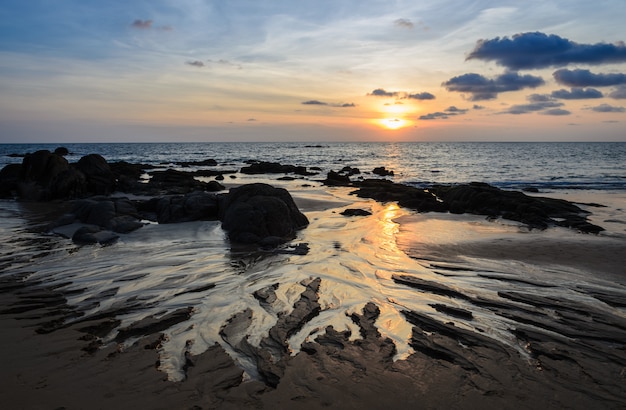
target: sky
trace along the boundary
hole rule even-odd
[[[626,2],[622,0],[594,1],[382,0],[283,1],[233,0],[1,0],[0,5],[0,143],[51,142],[278,141],[626,141]]]

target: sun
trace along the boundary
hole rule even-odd
[[[390,130],[396,130],[404,127],[408,125],[408,121],[405,120],[400,118],[387,118],[379,120],[380,125]]]

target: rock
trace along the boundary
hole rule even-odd
[[[249,166],[241,168],[240,172],[244,174],[262,174],[285,173],[294,173],[300,175],[307,176],[314,175],[316,173],[308,172],[304,166],[284,165],[278,163],[261,161],[262,162],[252,162]]]
[[[232,188],[227,195],[220,197],[219,212],[219,218],[222,222],[222,228],[227,231],[230,241],[244,243],[260,243],[264,238],[273,237],[278,237],[284,242],[294,238],[297,230],[306,227],[309,222],[305,215],[300,212],[288,191],[281,188],[275,188],[267,184],[255,183]]]
[[[447,203],[451,213],[469,213],[499,217],[524,223],[531,228],[544,229],[550,226],[558,225],[573,228],[588,233],[599,233],[603,228],[590,224],[583,215],[589,214],[575,205],[565,200],[528,196],[521,192],[502,190],[484,183],[471,183],[462,185],[434,187],[430,189],[443,201]]]
[[[394,175],[394,171],[388,170],[384,167],[377,167],[371,172],[373,173],[380,176],[392,176]]]
[[[9,198],[16,194],[18,185],[22,171],[22,164],[8,164],[0,170],[0,198]]]
[[[344,210],[344,211],[340,213],[341,215],[349,217],[354,216],[367,216],[372,215],[372,213],[368,211],[361,209],[360,209],[349,208]]]
[[[56,175],[49,185],[49,190],[50,198],[66,199],[79,197],[83,195],[86,189],[87,183],[85,175],[81,172],[71,166],[70,168]]]
[[[184,194],[195,191],[209,191],[214,192],[226,189],[216,181],[210,181],[209,184],[195,179],[193,174],[172,169],[169,169],[164,171],[155,171],[151,173],[151,178],[148,184],[150,188],[155,188],[159,190],[164,191],[169,194]]]
[[[361,172],[358,168],[354,167],[346,166],[339,171],[339,173],[344,174],[348,176],[357,175],[361,173]]]
[[[72,213],[62,216],[63,221],[59,220],[53,225],[58,226],[62,225],[64,220],[70,223],[74,220],[104,229],[120,233],[128,233],[142,227],[143,223],[140,222],[138,212],[132,203],[127,198],[112,199],[105,197],[91,197],[93,198],[77,200],[73,204]]]
[[[82,245],[97,244],[106,245],[111,244],[116,241],[120,237],[112,232],[104,230],[97,226],[91,225],[80,227],[75,233],[72,238],[72,241],[77,244]]]
[[[54,154],[61,156],[64,156],[69,155],[69,150],[65,147],[58,147],[54,150]]]
[[[25,156],[22,163],[20,179],[18,183],[18,191],[22,199],[31,200],[44,200],[51,199],[50,190],[52,181],[61,173],[69,169],[69,164],[66,159],[59,155],[54,154],[47,150],[41,150]]]
[[[158,200],[156,204],[156,214],[158,223],[172,223],[185,222],[199,220],[213,220],[217,219],[218,213],[218,200],[216,194],[200,191],[196,191],[183,196],[163,197]]]
[[[350,186],[351,184],[350,178],[346,175],[343,175],[332,170],[328,172],[326,179],[322,182],[328,186]]]
[[[114,175],[109,165],[101,155],[97,154],[90,154],[81,158],[75,166],[80,171],[86,176],[86,188],[88,192],[98,195],[105,195],[109,194],[115,190],[116,180]]]

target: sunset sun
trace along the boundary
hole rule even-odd
[[[379,121],[382,126],[387,129],[392,130],[396,130],[404,127],[408,125],[408,123],[406,120],[399,118],[386,118]]]

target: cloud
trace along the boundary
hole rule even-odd
[[[250,118],[246,120],[249,122],[255,122],[258,120],[254,118]]]
[[[204,67],[205,65],[202,61],[198,60],[194,60],[192,61],[188,61],[184,64],[200,68]]]
[[[596,89],[592,88],[582,89],[584,88],[573,88],[569,91],[564,89],[557,90],[552,92],[551,96],[558,99],[567,99],[571,100],[576,99],[587,99],[602,98],[603,94]]]
[[[479,74],[473,73],[464,74],[453,78],[441,84],[449,91],[460,92],[470,94],[469,101],[477,101],[495,99],[500,92],[517,91],[526,88],[535,88],[545,83],[541,77],[529,75],[521,75],[515,72],[506,72],[493,79],[489,79]]]
[[[564,105],[563,103],[554,100],[551,96],[539,94],[532,94],[527,97],[529,104],[520,104],[511,106],[505,111],[501,112],[501,114],[511,114],[518,115],[543,111],[544,114],[553,115],[559,115],[555,110]],[[548,113],[549,110],[552,113]]]
[[[130,26],[133,28],[143,30],[148,30],[153,29],[153,20],[147,20],[137,19],[132,22]],[[160,26],[156,27],[157,30],[166,31],[173,31],[173,27],[168,25],[164,25],[166,26]]]
[[[596,112],[609,113],[621,113],[626,112],[626,108],[619,106],[612,106],[608,104],[601,104],[598,106],[592,107],[589,109]]]
[[[397,92],[389,92],[383,89],[378,88],[372,91],[372,92],[368,94],[366,94],[371,96],[390,97],[396,97],[401,94]]]
[[[611,74],[606,74],[602,73],[598,74],[594,74],[588,70],[580,69],[571,70],[565,69],[561,69],[554,72],[553,76],[558,83],[564,85],[572,87],[581,87],[596,86],[596,87],[626,84],[626,74],[619,73]]]
[[[527,69],[536,69],[559,66],[565,66],[572,63],[593,65],[597,64],[626,62],[626,45],[622,42],[614,44],[603,43],[589,44],[580,44],[555,35],[549,35],[539,32],[528,32],[515,35],[511,38],[505,37],[499,37],[489,40],[479,40],[474,48],[465,59],[469,60],[474,59],[488,61],[494,61],[498,64],[512,70]]]
[[[387,91],[383,89],[379,88],[374,90],[366,95],[370,96],[381,97],[394,97],[400,99],[430,100],[437,98],[434,95],[428,92],[421,92],[413,93],[402,91]]]
[[[149,20],[135,19],[131,25],[131,27],[139,29],[148,29],[152,28],[153,20]]]
[[[413,29],[414,27],[414,25],[412,21],[408,19],[401,18],[394,21],[394,25],[401,28],[408,29]]]
[[[423,115],[418,118],[421,120],[447,119],[451,116],[461,115],[466,113],[469,109],[460,109],[454,106],[447,107],[443,112],[436,112]]]
[[[623,86],[618,87],[608,95],[610,97],[614,99],[626,99],[626,85],[621,85]]]
[[[467,112],[469,110],[467,109],[460,109],[455,106],[451,106],[444,110],[445,111],[449,113],[463,114]]]
[[[301,104],[306,105],[313,105],[328,106],[340,108],[350,108],[355,107],[357,106],[353,103],[329,103],[321,101],[315,100],[309,100],[301,103]]]
[[[308,100],[310,101],[305,101],[300,104],[307,105],[328,105],[328,103],[323,102],[316,100]]]
[[[485,108],[486,107],[476,104],[474,104],[472,108],[476,110],[481,110]]]
[[[422,92],[420,93],[410,94],[410,93],[404,98],[419,100],[431,100],[436,98],[433,94],[426,92]]]
[[[554,109],[549,109],[541,112],[541,114],[547,115],[558,116],[571,115],[571,112],[567,110],[559,108],[552,108]]]

